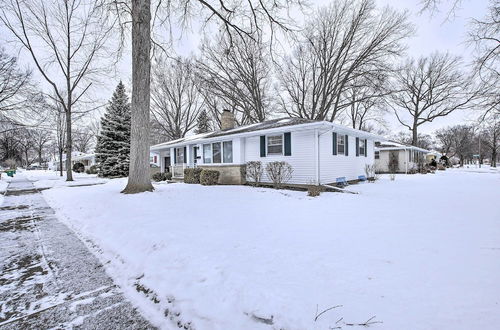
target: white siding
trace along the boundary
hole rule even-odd
[[[266,163],[276,161],[287,161],[293,168],[293,172],[292,179],[287,183],[296,184],[308,184],[315,181],[315,170],[314,147],[315,143],[314,134],[314,130],[309,130],[305,131],[291,131],[291,156],[275,155],[269,155],[265,157],[260,157],[260,136],[254,136],[245,138],[244,152],[245,158],[245,162],[250,161],[261,161],[265,170]],[[264,182],[270,182],[264,170],[264,174],[262,180]]]
[[[328,132],[323,132],[319,139],[320,141],[319,147],[320,151],[320,177],[321,183],[334,183],[338,177],[346,177],[346,180],[356,180],[361,175],[365,175],[365,164],[373,165],[374,161],[374,140],[367,140],[367,149],[368,151],[367,156],[361,155],[356,157],[356,137],[349,135],[348,140],[348,156],[344,155],[333,155],[333,144],[332,131]]]

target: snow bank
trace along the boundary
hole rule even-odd
[[[43,192],[50,205],[54,207],[59,217],[84,237],[91,239],[101,257],[108,262],[107,269],[126,292],[151,320],[163,328],[172,328],[172,323],[163,316],[166,309],[183,323],[190,322],[198,329],[326,329],[337,326],[349,329],[344,323],[361,323],[376,315],[371,329],[495,329],[500,323],[500,261],[500,210],[497,205],[500,195],[500,175],[449,170],[435,174],[406,176],[399,174],[394,182],[385,177],[374,184],[359,184],[349,189],[359,191],[360,195],[325,193],[317,198],[306,197],[306,193],[237,186],[204,187],[199,185],[171,184],[156,185],[156,192],[133,195],[118,194],[125,185],[125,180],[111,180],[104,185],[76,188],[54,188]],[[134,291],[135,282],[153,290],[161,303],[155,304]],[[322,314],[315,322],[316,314],[335,305],[343,305]],[[272,327],[258,320],[272,322]]]

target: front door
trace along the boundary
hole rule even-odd
[[[170,166],[171,164],[171,157],[169,156],[165,157],[164,158],[164,172],[171,172]]]

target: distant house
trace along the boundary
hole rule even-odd
[[[443,155],[439,152],[435,150],[432,150],[428,152],[425,157],[426,157],[426,162],[429,163],[434,159],[436,162],[440,162],[439,161]]]
[[[250,161],[261,161],[264,168],[268,162],[285,161],[293,167],[293,174],[289,184],[319,184],[334,183],[338,177],[343,177],[347,180],[354,180],[365,173],[365,165],[374,164],[374,142],[381,138],[372,134],[333,123],[296,118],[277,119],[235,128],[233,113],[224,110],[221,120],[223,129],[217,131],[195,135],[151,146],[151,152],[159,155],[161,172],[172,172],[174,178],[183,178],[183,169],[193,167],[217,169],[221,172],[220,184],[243,184],[247,180],[242,173],[246,163]],[[271,182],[264,171],[262,182]]]
[[[428,150],[409,145],[406,145],[392,141],[385,141],[387,142],[377,143],[374,149],[375,166],[379,172],[386,173],[392,172],[391,168],[391,163],[393,164],[396,173],[407,173],[417,169],[419,163],[426,163],[426,156],[429,152]]]
[[[81,163],[85,166],[85,170],[88,170],[91,166],[96,165],[95,153],[87,153],[89,154],[81,153],[77,153],[79,154],[73,156],[71,162],[72,160],[72,165],[76,164],[77,163]]]

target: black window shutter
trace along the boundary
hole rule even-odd
[[[367,157],[367,152],[368,148],[367,139],[365,139],[364,142],[365,147],[364,150],[364,154],[365,152],[364,156]]]
[[[349,151],[348,146],[348,135],[345,135],[345,155],[348,156],[348,149]]]
[[[185,145],[184,150],[183,157],[184,159],[183,158],[183,163],[188,163],[187,160],[187,148]]]
[[[356,137],[356,156],[359,156],[359,137]]]
[[[260,157],[265,157],[266,155],[266,137],[264,136],[260,136]]]
[[[174,148],[174,164],[177,164],[177,154],[176,149],[178,148]]]
[[[290,132],[286,132],[285,134],[284,132],[284,155],[287,156],[291,156],[291,134]]]
[[[338,133],[334,132],[332,134],[332,138],[333,150],[332,148],[333,155],[337,155],[337,134]]]

